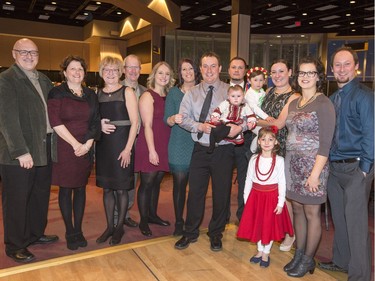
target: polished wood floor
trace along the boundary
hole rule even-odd
[[[168,236],[132,243],[117,246],[34,263],[0,270],[0,279],[12,281],[52,281],[65,281],[76,280],[85,281],[98,280],[102,281],[109,280],[140,280],[145,281],[149,280],[186,281],[192,280],[196,281],[243,280],[250,280],[254,281],[261,280],[273,281],[296,280],[287,276],[282,268],[291,259],[292,253],[280,252],[276,243],[272,249],[271,256],[271,264],[269,268],[261,268],[255,264],[250,264],[248,260],[256,252],[256,245],[244,241],[240,241],[235,238],[237,227],[232,224],[227,226],[223,240],[223,251],[217,252],[212,252],[209,247],[209,239],[203,230],[197,243],[191,244],[189,248],[181,251],[173,248],[177,238]],[[306,274],[303,280],[323,280],[327,281],[334,280],[346,280],[348,275],[339,273],[332,276],[316,268],[314,274]]]

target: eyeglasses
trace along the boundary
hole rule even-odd
[[[39,56],[39,52],[34,50],[30,51],[24,50],[20,50],[14,49],[12,50],[18,52],[20,56],[25,57],[29,54],[33,57],[35,57]]]
[[[141,68],[138,66],[123,66],[127,69],[132,70],[138,70]]]
[[[111,69],[103,68],[103,73],[112,73],[110,72],[115,73],[117,73],[115,74],[119,73],[119,69]]]
[[[302,71],[298,71],[297,73],[298,77],[305,77],[307,74],[307,77],[311,78],[316,76],[319,73],[315,71],[310,71],[306,72]]]

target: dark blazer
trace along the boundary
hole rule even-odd
[[[46,134],[46,109],[40,95],[24,72],[20,68],[18,65],[14,64],[8,69],[0,74],[0,164],[13,165],[19,165],[19,161],[16,158],[27,153],[31,154],[35,166],[42,166],[47,165]],[[46,102],[47,101],[48,93],[52,89],[53,85],[49,78],[39,71],[39,82]]]

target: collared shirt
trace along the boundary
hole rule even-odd
[[[25,73],[28,78],[32,83],[35,88],[39,94],[43,102],[45,108],[46,118],[47,129],[47,133],[52,133],[53,131],[49,121],[47,109],[47,105],[43,94],[42,89],[39,82],[39,75],[38,71],[32,71],[26,70],[20,67],[21,70]]]
[[[196,143],[198,140],[197,135],[199,131],[198,129],[199,125],[199,118],[205,98],[211,84],[207,84],[207,83],[203,81],[197,85],[192,88],[185,94],[183,99],[181,103],[179,113],[182,114],[182,122],[180,126],[188,131],[190,131],[193,139]],[[227,99],[227,91],[229,87],[229,84],[223,82],[218,79],[212,86],[214,87],[213,91],[213,95],[209,111],[205,121],[209,121],[212,113],[215,108],[223,101]],[[209,138],[209,134],[204,133],[202,137],[199,139],[199,143],[206,146],[210,144]],[[224,140],[219,143],[219,145],[227,144],[230,143]]]
[[[339,132],[338,143],[332,145],[330,153],[330,161],[340,160],[354,158],[359,158],[360,160],[359,166],[362,171],[368,173],[371,169],[374,162],[374,93],[367,87],[359,83],[359,80],[353,79],[341,89],[341,103],[339,117]],[[340,93],[337,90],[330,98],[332,102],[336,95]]]
[[[244,90],[245,88],[245,81],[242,81],[242,82],[238,84],[234,83],[231,81],[230,82],[230,86],[233,86],[238,85],[242,87]]]

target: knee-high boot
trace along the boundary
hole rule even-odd
[[[304,254],[304,250],[302,249],[296,249],[295,252],[293,259],[287,264],[283,268],[285,272],[289,272],[297,266],[300,262],[301,261]]]
[[[313,274],[316,265],[314,259],[311,257],[304,255],[303,255],[300,263],[290,271],[286,273],[289,275],[287,276],[296,277],[302,277],[308,272],[310,272],[310,274]]]

